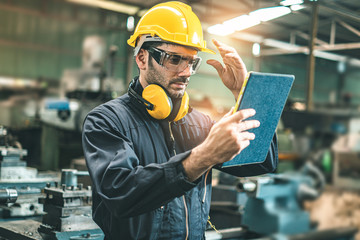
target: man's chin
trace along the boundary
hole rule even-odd
[[[184,95],[185,90],[179,90],[175,91],[177,90],[173,90],[170,92],[169,90],[169,93],[170,97],[174,99],[178,98],[182,98]]]

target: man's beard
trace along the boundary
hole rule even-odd
[[[168,91],[171,98],[182,98],[185,92],[186,87],[185,88],[177,91],[173,91],[172,94],[169,90],[172,88],[170,88],[171,84],[175,83],[179,83],[179,82],[183,83],[187,85],[189,82],[189,78],[179,77],[181,78],[171,79],[168,85],[167,91]]]

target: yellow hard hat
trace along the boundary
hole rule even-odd
[[[173,1],[156,5],[146,12],[139,21],[133,35],[129,38],[127,42],[130,46],[135,47],[136,43],[140,47],[144,41],[164,41],[176,43],[182,45],[196,48],[200,51],[216,54],[215,52],[207,48],[206,47],[206,42],[203,38],[203,33],[200,21],[199,20],[192,10],[190,6],[181,2]]]

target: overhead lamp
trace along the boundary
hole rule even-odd
[[[294,5],[290,6],[290,9],[293,11],[297,11],[302,9],[306,7],[303,5],[297,4],[299,5]]]
[[[226,21],[222,24],[217,24],[212,26],[207,29],[209,33],[223,36],[231,34],[236,31],[240,31],[244,29],[252,27],[266,21],[270,21],[271,20],[285,15],[291,13],[290,8],[282,6],[275,6],[277,7],[272,7],[259,9],[249,13],[248,15],[243,15]]]
[[[252,54],[255,56],[260,56],[260,54],[261,48],[259,43],[254,43],[252,47]]]
[[[280,5],[286,6],[297,5],[302,4],[305,2],[302,0],[284,0],[280,2]]]
[[[129,16],[127,19],[127,29],[128,31],[132,31],[134,30],[135,22],[135,18],[133,16]]]
[[[206,30],[210,33],[215,35],[224,36],[234,33],[235,30],[230,26],[227,26],[223,24],[217,24],[212,26],[211,26]]]
[[[222,24],[218,24],[211,26],[207,29],[208,32],[215,35],[224,36],[234,33],[236,31],[238,31],[260,24],[260,21],[257,19],[248,15],[243,15],[226,21]]]
[[[302,9],[306,7],[303,5],[304,1],[302,0],[284,0],[280,2],[281,3],[279,4],[284,6],[291,7],[289,8],[293,11],[297,11]]]
[[[288,7],[280,6],[275,6],[277,7],[272,7],[259,9],[249,13],[249,17],[250,16],[264,22],[272,20],[288,14],[292,12],[291,11]]]
[[[229,28],[233,28],[235,31],[239,31],[256,25],[260,24],[260,20],[257,18],[253,16],[249,15],[241,15],[243,16],[236,17],[232,19],[226,21],[222,24]]]
[[[337,69],[339,73],[344,73],[346,69],[346,62],[344,61],[339,61],[337,65]]]
[[[125,4],[117,2],[102,0],[68,0],[66,1],[71,2],[89,6],[96,7],[113,11],[117,12],[126,13],[124,14],[134,15],[139,9],[138,7]]]

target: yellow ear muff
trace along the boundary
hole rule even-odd
[[[172,110],[172,104],[171,100],[167,94],[161,86],[155,84],[151,84],[144,89],[142,95],[143,98],[153,104],[154,106],[153,110],[151,110],[147,109],[148,112],[153,118],[158,119],[164,119],[169,116]]]
[[[182,98],[180,107],[176,116],[174,120],[173,121],[175,122],[179,120],[185,116],[188,112],[189,106],[189,96],[185,90],[184,96]]]

